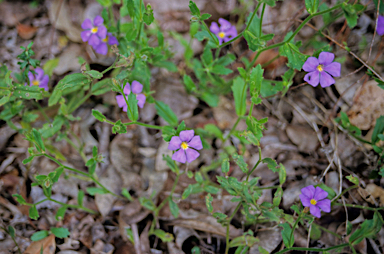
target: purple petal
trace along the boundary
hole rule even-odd
[[[321,213],[319,208],[317,206],[313,205],[311,205],[310,208],[310,213],[314,216],[318,218],[322,217],[321,216]]]
[[[124,94],[129,95],[131,91],[130,84],[127,82],[123,90]]]
[[[101,40],[99,38],[96,34],[92,34],[90,37],[88,42],[89,44],[90,45],[94,47],[95,47],[100,44]]]
[[[195,136],[188,142],[188,146],[193,148],[197,150],[199,150],[203,149],[202,143],[200,137],[201,136]]]
[[[105,26],[100,26],[98,29],[97,33],[96,33],[99,37],[99,38],[103,39],[106,38],[107,34],[107,30]]]
[[[319,63],[323,65],[329,65],[333,61],[335,56],[334,55],[333,53],[327,52],[321,52],[319,56]]]
[[[316,206],[318,206],[322,211],[326,212],[330,212],[331,210],[331,201],[328,199],[323,199],[325,200],[321,200],[317,202]]]
[[[175,150],[180,149],[180,147],[182,142],[178,136],[173,136],[170,141],[169,144],[168,149],[171,150]]]
[[[119,45],[119,43],[116,37],[115,37],[111,35],[109,35],[108,40],[108,44],[111,45]]]
[[[93,27],[92,23],[90,19],[85,19],[82,24],[82,26],[81,24],[82,29],[92,29]]]
[[[35,78],[34,74],[31,73],[33,72],[29,72],[28,75],[28,77],[30,81],[31,84],[34,79],[35,81]]]
[[[378,35],[384,35],[384,17],[380,15],[379,15],[378,19],[377,30]]]
[[[183,149],[179,149],[178,151],[173,154],[172,159],[179,162],[184,163],[186,162],[186,155],[184,150]]]
[[[319,83],[319,73],[318,71],[314,71],[312,72],[311,72],[305,75],[304,80],[314,87],[316,87]]]
[[[231,28],[232,24],[228,21],[222,18],[219,18],[218,22],[219,22],[221,26],[220,29],[221,31],[225,32]]]
[[[320,81],[321,87],[325,88],[326,87],[327,87],[335,83],[335,80],[332,78],[333,77],[324,71],[323,70],[320,74]]]
[[[97,46],[95,48],[96,53],[100,54],[105,55],[108,53],[108,47],[106,43],[103,42],[101,43]]]
[[[81,37],[83,41],[83,42],[87,42],[89,39],[89,38],[92,34],[93,33],[89,30],[81,32]]]
[[[225,32],[227,38],[228,36],[230,40],[231,39],[232,39],[237,36],[237,31],[235,26],[232,26],[229,30]]]
[[[123,111],[126,112],[127,112],[128,107],[126,103],[123,107]]]
[[[315,192],[313,198],[317,201],[324,199],[328,196],[328,193],[319,187],[316,187]]]
[[[124,107],[122,106],[127,106],[126,103],[126,102],[123,95],[117,95],[116,98],[117,103],[120,108]]]
[[[313,57],[309,57],[306,61],[303,66],[303,70],[307,72],[310,72],[318,70],[316,69],[319,64],[319,62],[317,58]]]
[[[35,70],[36,74],[36,78],[34,78],[40,81],[41,81],[42,77],[43,79],[44,73],[43,69],[39,68],[36,68]]]
[[[323,67],[323,70],[335,77],[339,77],[341,72],[341,64],[337,62],[334,62],[328,65]]]
[[[216,22],[212,22],[210,27],[210,31],[215,34],[218,34],[220,31],[220,29],[217,23]]]
[[[219,44],[220,46],[223,42],[223,39],[218,36],[217,35],[218,38]]]
[[[40,88],[44,88],[45,92],[46,91],[50,90],[48,88],[48,84],[40,84],[39,86]]]
[[[137,94],[136,97],[138,101],[138,105],[140,108],[144,108],[143,107],[146,101],[146,96],[143,94]]]
[[[299,196],[304,207],[309,207],[311,205],[310,202],[311,199],[306,196],[307,195],[301,194]]]
[[[194,130],[184,130],[186,131],[181,131],[179,135],[179,136],[181,140],[182,141],[187,142],[191,141],[192,137],[193,139],[194,134]]]
[[[43,87],[44,85],[44,87],[48,85],[49,80],[49,76],[48,75],[44,75],[40,82],[40,83],[39,87]]]
[[[190,163],[194,160],[198,158],[200,154],[196,151],[197,150],[192,149],[189,148],[185,150],[188,163]]]
[[[315,191],[315,187],[313,185],[309,185],[311,186],[308,186],[304,188],[301,189],[302,194],[309,198],[310,199],[312,199],[314,195]]]
[[[94,19],[94,25],[98,27],[98,26],[102,25],[104,20],[103,19],[102,17],[98,15],[98,17],[97,15]]]
[[[143,89],[143,85],[139,82],[135,80],[135,81],[132,82],[132,92],[136,94],[137,94],[141,93]]]

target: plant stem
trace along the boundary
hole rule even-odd
[[[259,36],[263,35],[262,34],[262,25],[264,13],[266,4],[264,2],[263,4],[262,11],[260,19],[259,32]],[[260,0],[259,5],[261,2]]]
[[[226,137],[223,141],[223,145],[235,130],[237,126],[241,119],[239,116],[238,118],[234,125]]]
[[[237,206],[231,215],[228,219],[228,220],[227,224],[228,223],[226,227],[226,247],[225,254],[228,254],[229,248],[229,231],[230,223],[233,218],[241,206],[241,202],[239,202]]]
[[[64,168],[74,172],[82,175],[90,177],[89,176],[89,174],[85,172],[83,172],[79,170],[69,167],[64,165],[56,159],[51,156],[44,153],[45,154],[40,154],[35,156],[40,156],[42,155],[57,163],[60,166]]]
[[[383,210],[384,208],[384,206],[382,207],[375,208],[367,207],[359,205],[352,204],[348,204],[334,203],[334,205],[343,206],[349,207],[356,208],[364,209],[374,211]]]
[[[274,253],[276,254],[280,254],[288,252],[293,250],[304,251],[309,251],[320,252],[329,251],[335,249],[343,248],[349,246],[348,242],[340,245],[334,246],[327,248],[321,249],[323,248],[313,248],[297,247],[293,247],[287,248],[278,252]]]
[[[130,122],[128,123],[124,123],[125,126],[132,125],[136,125],[143,126],[148,128],[161,130],[164,128],[161,126],[152,125],[140,122]]]
[[[261,149],[262,148],[258,147],[259,154],[259,158],[257,162],[250,172],[248,174],[246,180],[248,182],[250,176],[257,167],[261,162],[262,160]],[[274,185],[273,187],[275,187]],[[266,186],[265,188],[267,188]]]
[[[68,204],[49,198],[46,199],[48,200],[61,205],[64,206],[77,209],[80,209],[87,212],[91,214],[97,214],[99,213],[91,209],[81,206],[78,205]]]
[[[295,229],[303,214],[303,213],[304,212],[300,213],[292,228],[291,235],[290,233],[289,243],[291,242],[293,235]]]

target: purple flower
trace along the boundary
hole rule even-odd
[[[113,44],[119,45],[117,38],[113,36],[112,35],[111,33],[107,33],[107,36],[103,39],[102,39],[100,44],[96,46],[94,46],[95,51],[100,54],[105,55],[108,53],[108,49],[107,44],[108,42],[108,45],[115,45]]]
[[[105,26],[103,24],[103,18],[100,16],[96,16],[94,19],[93,25],[90,19],[85,19],[81,26],[85,31],[81,32],[81,37],[84,42],[88,41],[89,45],[95,47],[99,45],[101,43],[102,39],[106,38],[107,34],[107,30]]]
[[[321,87],[325,88],[335,83],[335,81],[332,76],[336,77],[340,77],[341,64],[337,62],[333,62],[334,58],[334,54],[327,52],[321,52],[318,59],[314,57],[309,57],[306,61],[303,66],[304,71],[309,72],[309,73],[305,75],[304,80],[311,85],[315,87],[320,83]]]
[[[184,163],[187,161],[189,163],[199,157],[199,153],[195,150],[200,150],[203,148],[200,136],[194,136],[194,131],[192,130],[186,130],[180,132],[179,136],[174,136],[171,140],[168,147],[169,150],[178,150],[173,154],[172,159],[179,162]]]
[[[216,35],[219,40],[220,46],[223,42],[227,42],[237,36],[237,31],[235,26],[232,26],[230,22],[224,19],[220,18],[219,18],[218,22],[220,23],[220,29],[216,22],[212,22],[210,27],[210,31]]]
[[[48,90],[48,85],[49,77],[48,75],[44,75],[44,73],[43,69],[39,68],[36,68],[35,70],[36,74],[34,74],[31,72],[28,73],[28,75],[30,86],[39,86],[40,88],[44,88],[47,92]],[[25,83],[25,86],[29,84],[27,83]]]
[[[133,81],[132,84],[132,90],[130,84],[127,82],[123,90],[125,95],[128,96],[131,92],[131,91],[135,94],[138,101],[138,103],[137,103],[140,108],[143,108],[144,105],[146,100],[146,96],[145,95],[141,93],[143,89],[143,85],[137,81]],[[123,108],[123,111],[126,112],[128,107],[125,100],[123,95],[117,95],[116,98],[118,105],[121,108]]]
[[[376,30],[377,28],[377,32],[380,36],[383,35],[384,35],[384,16],[379,15],[378,20],[377,26]]]
[[[320,188],[321,187],[316,187],[316,188],[312,185],[301,189],[302,194],[300,196],[301,201],[304,207],[309,207],[310,209],[310,213],[314,216],[320,219],[321,215],[320,209],[325,212],[330,212],[331,208],[331,202],[328,198],[327,200],[328,193]]]

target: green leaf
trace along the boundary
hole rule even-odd
[[[221,165],[221,169],[224,174],[227,174],[228,173],[230,168],[230,164],[228,159],[224,159]]]
[[[127,129],[125,125],[120,121],[122,120],[118,120],[114,125],[112,128],[112,132],[113,134],[120,133],[118,134],[127,133]]]
[[[352,245],[355,245],[359,243],[366,238],[372,238],[376,237],[379,231],[381,230],[383,223],[382,224],[383,219],[378,211],[377,210],[374,214],[373,219],[369,220],[365,220],[357,230],[350,236],[349,241]]]
[[[167,233],[164,231],[160,229],[155,229],[153,233],[156,236],[161,239],[161,241],[165,242],[169,242],[173,241],[174,238],[172,234],[168,233]]]
[[[37,86],[26,86],[19,84],[14,84],[12,96],[11,94],[9,98],[10,100],[14,100],[19,98],[28,100],[33,99],[38,100],[43,99],[43,93],[45,92],[44,89]]]
[[[210,18],[212,15],[207,13],[205,13],[201,15],[200,20],[203,21]]]
[[[153,211],[157,208],[156,207],[152,200],[149,199],[145,197],[140,197],[139,200],[141,205],[147,209],[151,211]]]
[[[277,168],[278,166],[275,160],[274,160],[270,158],[265,158],[261,161],[264,163],[267,163],[268,168],[274,172],[276,172],[274,173],[278,172],[279,169]]]
[[[83,190],[79,190],[77,197],[77,201],[79,206],[83,206],[83,201],[85,194]]]
[[[59,208],[56,213],[55,219],[58,221],[59,221],[63,220],[65,213],[67,209],[67,206],[63,206]]]
[[[137,121],[139,116],[138,113],[138,104],[137,106],[138,101],[135,94],[133,92],[129,94],[127,99],[128,101],[128,106],[127,115],[129,119],[133,122],[135,122]]]
[[[15,198],[16,198],[16,200],[19,204],[24,205],[28,204],[27,203],[23,197],[19,194],[15,194],[11,195]]]
[[[193,189],[193,185],[189,184],[188,186],[184,191],[182,195],[182,199],[184,200],[185,199],[192,193]]]
[[[89,187],[87,188],[86,189],[86,190],[88,193],[89,194],[92,196],[94,196],[96,194],[104,194],[109,193],[105,190],[100,188],[94,187]]]
[[[199,17],[200,17],[201,13],[200,15],[200,11],[196,4],[192,1],[189,2],[189,7],[192,15]]]
[[[173,159],[172,161],[172,158],[168,155],[164,156],[163,154],[163,160],[165,160],[167,165],[171,170],[173,172],[177,174],[179,173],[179,169],[177,165]]]
[[[292,247],[294,243],[294,237],[292,233],[292,239],[290,239],[291,234],[292,230],[290,226],[286,221],[285,223],[278,225],[284,228],[283,229],[281,233],[283,238],[284,245],[288,248]]]
[[[59,58],[53,58],[55,59],[51,59],[47,61],[46,62],[43,67],[44,73],[48,75],[48,76],[52,76],[53,72],[54,69],[58,66],[59,62]]]
[[[204,126],[204,130],[208,132],[209,134],[214,136],[222,140],[223,140],[223,134],[221,130],[214,124],[207,124]]]
[[[194,82],[193,82],[191,77],[189,75],[185,74],[184,74],[183,78],[183,82],[188,92],[194,92],[192,91],[196,90],[196,86]]]
[[[169,198],[169,205],[171,213],[175,218],[177,218],[179,213],[179,209],[177,205],[172,199],[173,198]]]
[[[48,105],[49,107],[54,105],[58,103],[58,102],[62,97],[62,91],[58,89],[54,89],[54,90],[49,98],[48,103]]]
[[[213,207],[212,205],[213,197],[210,195],[212,194],[208,194],[205,199],[206,201],[206,205],[209,212],[210,213],[214,212],[213,211]]]
[[[274,7],[276,5],[276,1],[279,1],[277,0],[262,0],[261,2],[265,3],[271,7]]]
[[[383,134],[384,130],[384,116],[380,116],[380,117],[376,119],[376,123],[372,134],[371,141],[372,139],[372,144],[376,144],[377,141],[379,141],[378,135],[381,134]]]
[[[287,65],[292,68],[296,69],[300,71],[307,57],[301,53],[300,52],[298,47],[291,43],[287,42],[282,46],[281,46],[279,50],[281,55],[287,57],[288,59],[288,63]]]
[[[352,183],[358,186],[359,185],[359,181],[358,178],[351,175],[345,177]]]
[[[9,225],[8,227],[8,231],[9,235],[13,238],[15,238],[15,230],[13,226]]]
[[[93,78],[97,79],[101,79],[103,76],[103,74],[95,70],[91,70],[84,72],[89,75]]]
[[[232,89],[234,97],[235,103],[236,114],[239,116],[241,116],[245,115],[246,111],[246,100],[247,88],[246,84],[242,78],[241,77],[237,77],[233,82]]]
[[[234,72],[230,69],[223,67],[225,66],[219,65],[214,65],[212,69],[211,68],[211,73],[217,74],[220,75],[227,75],[231,73],[232,73]]]
[[[39,216],[38,210],[37,210],[35,205],[32,205],[29,210],[29,217],[34,220],[37,220]]]
[[[319,6],[319,0],[305,0],[305,5],[307,10],[309,14],[313,14],[316,13]]]
[[[161,101],[157,101],[156,99],[155,103],[155,107],[158,114],[161,117],[166,121],[172,126],[177,126],[178,124],[178,120],[176,115],[168,105]]]
[[[143,21],[148,25],[150,25],[154,20],[153,11],[150,7],[150,4],[149,7],[147,6],[146,14],[145,12],[143,16]]]
[[[47,237],[48,236],[48,232],[47,230],[43,230],[41,231],[36,232],[31,236],[31,240],[34,241],[38,241],[43,239]]]
[[[32,133],[34,140],[37,144],[38,147],[43,151],[45,151],[45,147],[39,131],[35,129],[32,129]]]
[[[22,162],[24,165],[30,162],[34,159],[34,155],[31,156],[23,160]]]
[[[125,5],[126,3],[126,7],[128,10],[129,15],[133,21],[133,19],[134,19],[136,15],[136,11],[135,7],[134,2],[133,0],[124,0]]]
[[[280,163],[279,172],[279,177],[280,185],[283,185],[285,183],[286,179],[286,170],[283,164]]]
[[[232,240],[231,241],[229,245],[231,247],[229,248],[241,246],[246,246],[251,247],[260,241],[259,240],[259,239],[254,237],[250,235],[244,235],[237,237]]]
[[[243,156],[239,155],[235,153],[235,154],[232,155],[233,158],[237,165],[239,166],[243,173],[248,174],[248,172],[249,172],[247,163],[245,163]]]
[[[204,66],[209,66],[213,61],[213,55],[210,48],[206,47],[205,48],[202,55],[201,56],[202,64],[203,62]]]
[[[61,228],[63,227],[58,228],[54,227],[49,230],[58,238],[62,238],[61,239],[69,237],[70,233],[67,228]]]
[[[81,88],[81,87],[90,83],[91,79],[90,77],[81,73],[73,73],[75,74],[70,74],[66,76],[61,80],[59,82],[55,88],[55,90],[58,89],[62,91],[64,91],[67,89],[76,87]]]
[[[346,19],[347,23],[350,28],[354,28],[357,24],[358,18],[358,16],[354,7],[350,4],[348,4],[344,2],[342,6],[343,12]]]
[[[134,200],[133,199],[131,195],[130,194],[127,189],[123,188],[122,191],[122,193],[120,193],[130,201]]]
[[[92,115],[98,120],[102,122],[104,122],[106,119],[106,117],[100,112],[98,110],[92,109]]]
[[[279,186],[276,191],[274,195],[273,201],[273,205],[278,207],[280,205],[283,192],[282,188]]]
[[[250,92],[252,96],[258,96],[261,90],[261,86],[263,79],[263,74],[264,70],[262,68],[260,64],[259,64],[251,70],[250,79]]]

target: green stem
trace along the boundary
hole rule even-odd
[[[91,180],[95,182],[98,185],[105,191],[109,194],[110,194],[118,198],[122,198],[124,199],[123,197],[114,193],[109,190],[102,184],[93,176],[90,176]]]
[[[292,240],[293,234],[295,229],[303,214],[303,213],[304,212],[300,213],[292,228],[289,240],[289,244]]]
[[[41,156],[41,155],[46,157],[58,164],[60,166],[64,168],[74,172],[82,175],[87,176],[89,177],[88,173],[83,172],[79,170],[69,167],[64,165],[56,159],[51,156],[44,153],[45,154],[39,154],[35,156]]]
[[[315,223],[312,223],[315,225],[320,229],[323,231],[333,235],[334,236],[340,239],[343,239],[341,238],[343,237],[338,234],[334,232],[333,232],[330,230]]]
[[[161,130],[164,128],[161,126],[152,125],[140,122],[130,122],[128,123],[124,123],[125,126],[132,125],[136,124],[135,125],[143,126],[148,128]]]
[[[249,21],[248,22],[246,27],[244,31],[247,31],[249,28],[253,20],[253,19],[257,12],[261,4],[261,2],[260,0],[254,11],[252,14],[252,15]]]
[[[262,34],[262,25],[264,13],[266,4],[264,2],[262,9],[262,11],[260,19],[259,32],[259,36],[263,35]],[[261,2],[260,0],[259,5]]]
[[[339,195],[332,199],[334,201],[338,200],[340,197],[350,190],[351,190],[358,187],[359,186],[355,185],[353,186],[352,186],[346,189],[339,194]]]
[[[72,107],[69,109],[68,110],[68,114],[70,114],[74,111],[80,106],[87,100],[91,97],[92,94],[91,89],[90,89],[87,94]]]
[[[97,214],[99,213],[93,210],[82,206],[70,204],[63,203],[59,201],[49,198],[46,199],[48,200],[61,205],[64,206],[76,209],[80,209],[87,212],[91,214]]]
[[[84,162],[87,162],[87,160],[86,156],[82,150],[77,146],[76,146],[72,140],[70,140],[66,135],[64,138],[74,149],[78,151]]]
[[[262,160],[261,149],[262,148],[258,147],[259,154],[259,158],[257,162],[253,168],[252,169],[247,176],[246,181],[248,182],[250,176],[257,167],[261,162]],[[274,185],[273,187],[275,187]],[[265,188],[267,188],[266,186]]]
[[[311,248],[299,247],[295,247],[287,248],[278,252],[274,253],[276,254],[280,254],[288,252],[293,250],[302,251],[309,251],[320,252],[329,251],[335,249],[343,248],[349,246],[349,244],[347,243],[346,243],[339,245],[330,247],[328,248]]]
[[[208,31],[210,35],[213,40],[214,41],[215,41],[219,48],[221,46],[218,44],[219,42],[216,36],[212,34],[212,33],[204,21],[202,22],[201,22],[204,26],[207,31]]]
[[[224,144],[226,141],[231,135],[235,130],[237,126],[241,119],[239,116],[236,122],[226,137],[223,141]]]
[[[384,209],[384,205],[383,207],[374,208],[368,207],[352,204],[345,204],[339,203],[335,203],[332,205],[344,206],[348,207],[357,208],[369,210],[374,211],[382,210]]]
[[[226,247],[225,254],[228,254],[229,248],[229,231],[230,223],[233,218],[241,206],[241,202],[239,202],[237,206],[231,215],[228,219],[228,220],[227,224],[228,223],[226,227]]]
[[[106,69],[100,73],[104,74],[113,68],[114,68],[115,65],[119,59],[118,55],[115,59],[114,63]]]

